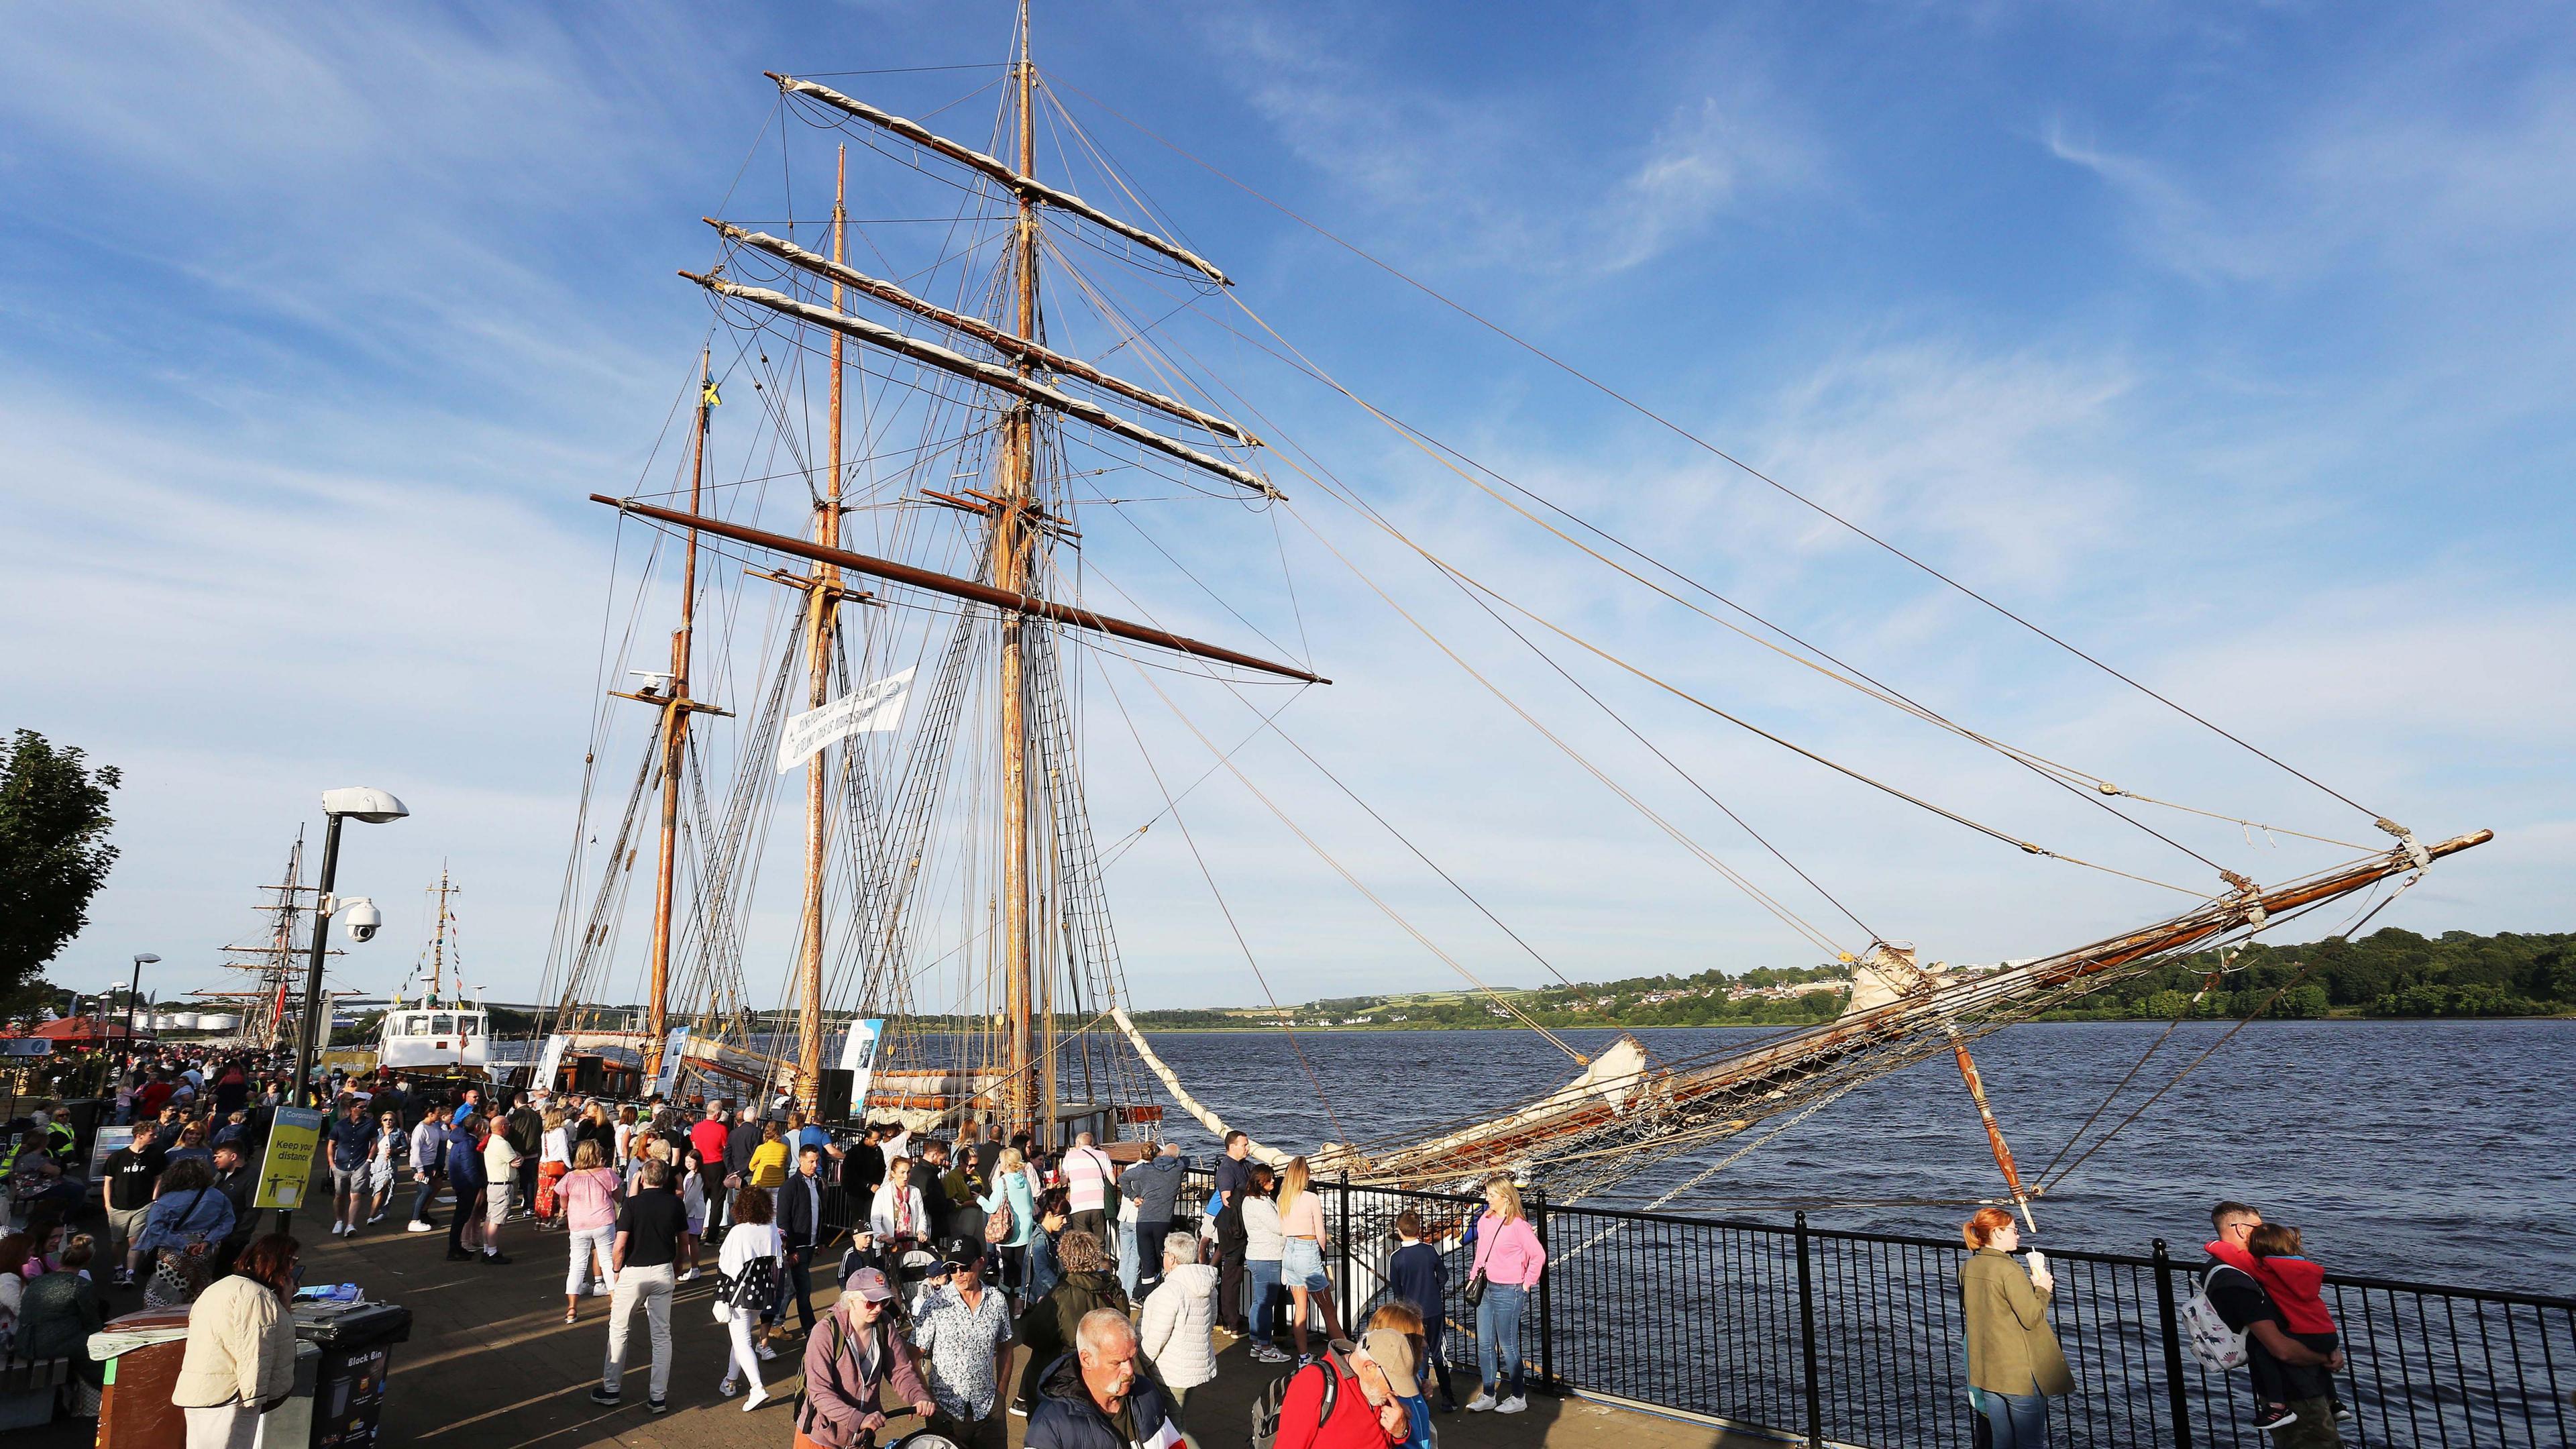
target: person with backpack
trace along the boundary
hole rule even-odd
[[[1126,1449],[1178,1442],[1179,1428],[1169,1396],[1144,1364],[1137,1333],[1120,1307],[1090,1310],[1079,1320],[1071,1337],[1072,1351],[1057,1356],[1040,1375],[1039,1397],[1025,1439],[1025,1449]],[[1068,1229],[1067,1238],[1090,1236]]]
[[[1358,1364],[1344,1351],[1351,1346],[1338,1340],[1326,1345],[1323,1353],[1274,1381],[1252,1406],[1251,1449],[1383,1449],[1412,1444],[1410,1416],[1384,1379],[1380,1379],[1380,1402],[1373,1402]]]
[[[2298,1340],[2285,1325],[2283,1312],[2261,1282],[2249,1243],[2263,1223],[2260,1213],[2245,1204],[2224,1200],[2210,1211],[2216,1238],[2205,1246],[2211,1261],[2204,1269],[2199,1290],[2181,1311],[2191,1352],[2205,1367],[2222,1372],[2242,1364],[2253,1378],[2259,1426],[2270,1432],[2276,1449],[2339,1449],[2342,1441],[2335,1424],[2333,1377],[2345,1364],[2339,1348],[2321,1352]]]
[[[2074,1385],[2063,1353],[2047,1317],[2054,1277],[2042,1265],[2029,1270],[2010,1256],[2019,1245],[2018,1229],[2009,1211],[1989,1206],[1962,1225],[1962,1237],[1972,1251],[1959,1270],[1970,1387],[1990,1429],[1994,1449],[2047,1449],[2047,1398],[2072,1393]]]
[[[1163,1244],[1172,1232],[1186,1175],[1182,1168],[1179,1143],[1165,1139],[1156,1155],[1131,1167],[1119,1182],[1119,1194],[1131,1204],[1135,1216],[1133,1238],[1142,1270],[1133,1296],[1143,1302],[1163,1280]]]
[[[889,1420],[879,1407],[883,1388],[890,1382],[899,1398],[927,1421],[938,1409],[921,1374],[916,1352],[894,1323],[896,1292],[880,1270],[864,1267],[853,1274],[843,1293],[808,1341],[803,1360],[804,1388],[797,1410],[794,1449],[869,1449]]]

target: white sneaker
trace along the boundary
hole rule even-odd
[[[692,1281],[699,1277],[699,1270],[693,1267],[677,1276],[676,1282],[687,1282]]]
[[[1528,1406],[1524,1396],[1514,1395],[1495,1405],[1493,1411],[1499,1414],[1514,1414],[1526,1411]]]
[[[1490,1394],[1481,1390],[1465,1407],[1468,1412],[1486,1412],[1496,1408],[1496,1401]]]
[[[367,1219],[368,1224],[372,1224],[382,1222],[386,1216],[386,1212],[381,1210],[376,1212]]]
[[[756,1348],[757,1357],[763,1360],[773,1360],[778,1356],[776,1350],[765,1341]]]
[[[428,1223],[416,1219],[406,1224],[406,1231],[415,1233],[432,1232],[438,1230]]]
[[[590,1296],[612,1296],[614,1290],[612,1285],[606,1284],[594,1284],[590,1291]]]
[[[343,1234],[347,1230],[345,1222],[335,1221],[330,1231],[330,1235],[337,1236]]]
[[[743,1392],[742,1385],[733,1378],[729,1377],[719,1382],[718,1391],[720,1397],[729,1398],[735,1397]]]
[[[766,1392],[765,1387],[754,1385],[742,1406],[745,1413],[753,1411],[770,1401],[771,1396]]]

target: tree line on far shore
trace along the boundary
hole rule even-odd
[[[2041,1020],[2237,1019],[2254,1013],[2280,1019],[2518,1017],[2576,1014],[2576,934],[2447,932],[2433,939],[2392,926],[2358,939],[2287,945],[2252,944],[2233,954],[2213,985],[2219,953],[2207,952],[2109,986]],[[1646,977],[1508,993],[1521,1013],[1550,1028],[1799,1025],[1833,1019],[1849,997],[1845,968],[1828,966]],[[1377,1027],[1429,1029],[1517,1026],[1520,1020],[1475,993],[1325,999],[1287,1009],[1298,1027]],[[1138,1025],[1151,1031],[1275,1026],[1277,1012],[1205,1009],[1137,1012]]]

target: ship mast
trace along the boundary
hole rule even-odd
[[[690,697],[689,676],[698,538],[693,528],[685,534],[680,624],[672,636],[670,680],[662,706],[662,782],[653,928],[649,949],[649,975],[644,1066],[647,1083],[659,1079],[665,1045],[678,818],[690,712],[699,707]],[[691,454],[690,514],[700,513],[708,423],[715,397],[710,374],[711,348],[703,348]]]
[[[443,979],[444,942],[448,919],[447,900],[451,890],[446,862],[442,862],[441,880],[436,888],[437,904],[433,934],[433,967],[429,1001],[434,1005],[440,998]]]
[[[1024,622],[1020,613],[1004,612],[1000,621],[999,687],[1003,825],[1004,1121],[1011,1128],[1030,1127],[1040,1147],[1051,1146],[1052,1124],[1035,1121],[1039,1101],[1053,1098],[1051,1079],[1044,1094],[1032,1093],[1033,1011],[1028,774],[1026,754]],[[1012,408],[1005,425],[1005,450],[990,538],[990,568],[994,586],[1015,593],[1034,593],[1029,575],[1034,549],[1028,511],[1034,500],[1036,409],[1025,397]],[[1038,338],[1037,220],[1031,197],[1019,195],[1013,244],[1017,334],[1032,341]],[[1034,175],[1033,86],[1027,0],[1020,0],[1020,54],[1016,79],[1019,174]],[[1025,380],[1034,368],[1026,353],[1014,358],[1014,370]]]
[[[827,780],[829,749],[817,749],[807,762],[805,888],[800,953],[795,1094],[799,1106],[810,1114],[818,1101],[823,1041],[822,1019]],[[825,562],[818,565],[807,591],[808,708],[820,709],[828,700],[837,607],[843,595],[838,567]],[[842,510],[844,339],[837,331],[831,335],[827,435],[828,476],[815,515],[814,540],[824,548],[837,548]],[[845,263],[846,201],[846,148],[838,153],[831,253],[835,264]],[[842,285],[837,279],[831,284],[834,311],[842,305]]]

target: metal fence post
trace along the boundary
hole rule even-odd
[[[1338,1176],[1339,1222],[1335,1237],[1338,1272],[1336,1276],[1337,1291],[1343,1301],[1335,1307],[1342,1310],[1335,1315],[1356,1338],[1356,1326],[1349,1322],[1350,1310],[1356,1307],[1350,1255],[1350,1223],[1351,1219],[1349,1174],[1345,1169]]]
[[[1810,1247],[1806,1215],[1802,1210],[1795,1213],[1794,1226],[1803,1357],[1804,1392],[1806,1401],[1807,1441],[1811,1449],[1821,1449],[1823,1442],[1819,1363],[1816,1334]]]
[[[2152,1269],[2155,1275],[2170,1419],[2170,1442],[2178,1449],[2191,1449],[2192,1437],[2184,1375],[2184,1360],[2179,1331],[2176,1299],[2171,1277],[2172,1268],[2166,1241],[2159,1236],[2152,1243]]]
[[[1537,1305],[1540,1357],[1540,1383],[1550,1393],[1561,1391],[1554,1368],[1551,1282],[1553,1274],[1543,1269],[1537,1287]],[[1548,1238],[1548,1207],[1544,1187],[1533,1185],[1528,1202],[1533,1229],[1544,1253]]]

